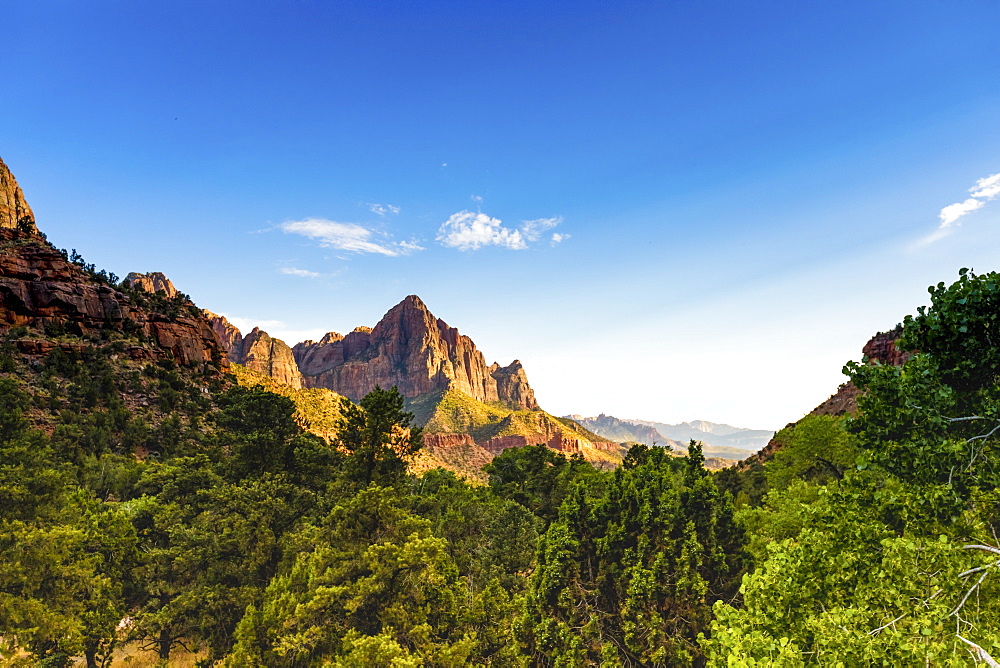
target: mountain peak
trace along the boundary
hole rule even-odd
[[[39,231],[35,224],[33,212],[25,200],[24,195],[14,176],[4,162],[0,158],[0,228],[14,229],[37,235]]]
[[[408,309],[413,309],[430,313],[429,310],[425,303],[416,295],[408,295],[396,306]]]
[[[161,292],[168,298],[173,298],[179,294],[174,286],[164,273],[160,272],[153,272],[145,273],[131,272],[127,275],[126,279],[133,288],[141,289],[147,292],[154,294]]]

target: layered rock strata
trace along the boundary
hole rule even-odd
[[[513,409],[540,410],[534,395],[518,360],[503,368],[496,364],[488,366],[472,340],[433,316],[418,297],[411,295],[391,309],[373,329],[358,328],[346,336],[330,332],[320,342],[308,341],[296,345],[293,349],[306,387],[325,387],[357,401],[377,385],[384,388],[396,386],[405,397],[413,397],[454,388],[481,402],[499,402]]]
[[[106,329],[139,333],[155,346],[135,346],[128,354],[141,359],[169,357],[184,365],[223,364],[223,352],[209,323],[193,308],[182,308],[174,313],[163,313],[140,306],[130,296],[94,279],[39,236],[8,228],[0,231],[0,329],[21,326],[49,332],[64,331],[77,335],[96,334]],[[26,354],[44,354],[48,347],[26,338],[18,343]]]

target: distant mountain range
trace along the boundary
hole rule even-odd
[[[775,432],[764,430],[756,430],[699,420],[677,424],[669,424],[653,421],[630,419],[622,419],[602,414],[595,417],[584,417],[580,415],[565,416],[575,421],[599,436],[618,441],[660,445],[684,452],[691,439],[703,442],[705,456],[729,459],[745,459],[766,445]]]

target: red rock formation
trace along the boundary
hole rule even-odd
[[[126,280],[132,288],[143,290],[152,294],[161,293],[168,298],[175,298],[179,293],[168,278],[161,272],[152,272],[144,274],[135,272],[132,272],[127,275]]]
[[[243,337],[240,331],[223,316],[211,312],[207,310],[202,310],[208,320],[220,343],[227,355],[232,359],[232,355],[235,350],[238,355],[242,348]]]
[[[256,327],[244,337],[239,330],[224,317],[209,311],[204,311],[221,346],[226,350],[229,361],[242,365],[254,371],[270,377],[281,383],[297,388],[303,388],[302,377],[291,349],[284,341],[272,337],[266,332]]]
[[[595,442],[558,433],[547,436],[540,433],[530,435],[511,435],[495,437],[483,443],[482,447],[495,455],[509,448],[523,447],[530,445],[544,445],[552,449],[569,455],[582,453],[586,447],[608,452],[621,453],[621,447],[618,443],[601,441]]]
[[[26,233],[35,234],[39,233],[34,220],[34,214],[25,199],[22,191],[13,175],[1,159],[0,161],[0,228],[18,230]]]
[[[472,446],[477,445],[471,435],[463,433],[459,434],[433,433],[435,434],[423,434],[423,442],[425,447],[436,448],[444,448],[464,446]]]
[[[411,295],[390,310],[371,331],[360,328],[344,337],[331,332],[318,343],[309,341],[298,344],[293,350],[307,387],[324,387],[357,401],[377,385],[384,388],[396,386],[404,396],[411,397],[454,388],[482,402],[500,402],[517,409],[538,410],[538,405],[519,362],[515,362],[507,367],[487,366],[483,357],[471,340],[432,315],[420,299]]]
[[[868,341],[862,349],[863,357],[870,363],[901,366],[913,353],[901,351],[895,344],[902,332],[902,328],[898,326],[893,330],[886,332],[879,332]],[[857,399],[861,392],[850,381],[841,385],[837,392],[814,409],[809,413],[815,415],[839,415],[852,414],[857,411]]]
[[[530,445],[540,445],[547,444],[547,440],[542,434],[536,434],[531,436],[519,435],[511,435],[495,437],[480,445],[493,454],[498,454],[503,451],[510,448],[522,447]]]
[[[20,325],[38,329],[57,327],[78,335],[94,334],[105,329],[139,331],[157,346],[152,349],[135,348],[136,355],[158,359],[169,357],[184,365],[224,364],[224,355],[209,323],[191,305],[179,305],[173,312],[161,312],[138,304],[129,296],[110,286],[97,281],[77,266],[69,262],[63,253],[52,246],[40,236],[12,229],[0,229],[0,330]]]
[[[243,337],[239,350],[234,350],[229,359],[259,373],[269,376],[280,382],[295,388],[302,388],[302,377],[296,364],[292,351],[284,341],[270,337],[267,333],[255,327],[247,336]]]

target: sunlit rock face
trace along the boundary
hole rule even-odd
[[[207,319],[189,301],[167,309],[158,309],[133,295],[126,294],[104,277],[86,271],[45,239],[36,226],[33,213],[14,177],[4,163],[0,160],[0,331],[15,327],[25,327],[41,333],[64,332],[71,335],[100,339],[102,333],[114,331],[142,337],[125,349],[126,355],[145,360],[170,359],[185,366],[225,365],[225,355]],[[64,344],[53,334],[21,337],[17,344],[25,354],[43,356]],[[74,342],[65,346],[84,347],[89,344]]]
[[[35,224],[34,215],[24,196],[22,191],[16,180],[4,162],[0,159],[0,229],[11,229],[33,234],[39,233]]]
[[[143,290],[152,294],[161,294],[168,298],[175,298],[179,293],[170,280],[161,272],[140,273],[132,272],[127,275],[126,280],[131,287]]]
[[[472,340],[433,315],[419,297],[411,295],[392,308],[373,329],[359,328],[345,336],[331,332],[318,342],[308,341],[296,345],[293,349],[306,387],[324,387],[355,400],[360,399],[377,385],[386,388],[396,386],[404,396],[413,397],[454,388],[479,401],[499,402],[516,409],[538,410],[538,405],[520,363],[516,361],[504,368],[496,364],[488,366]]]

